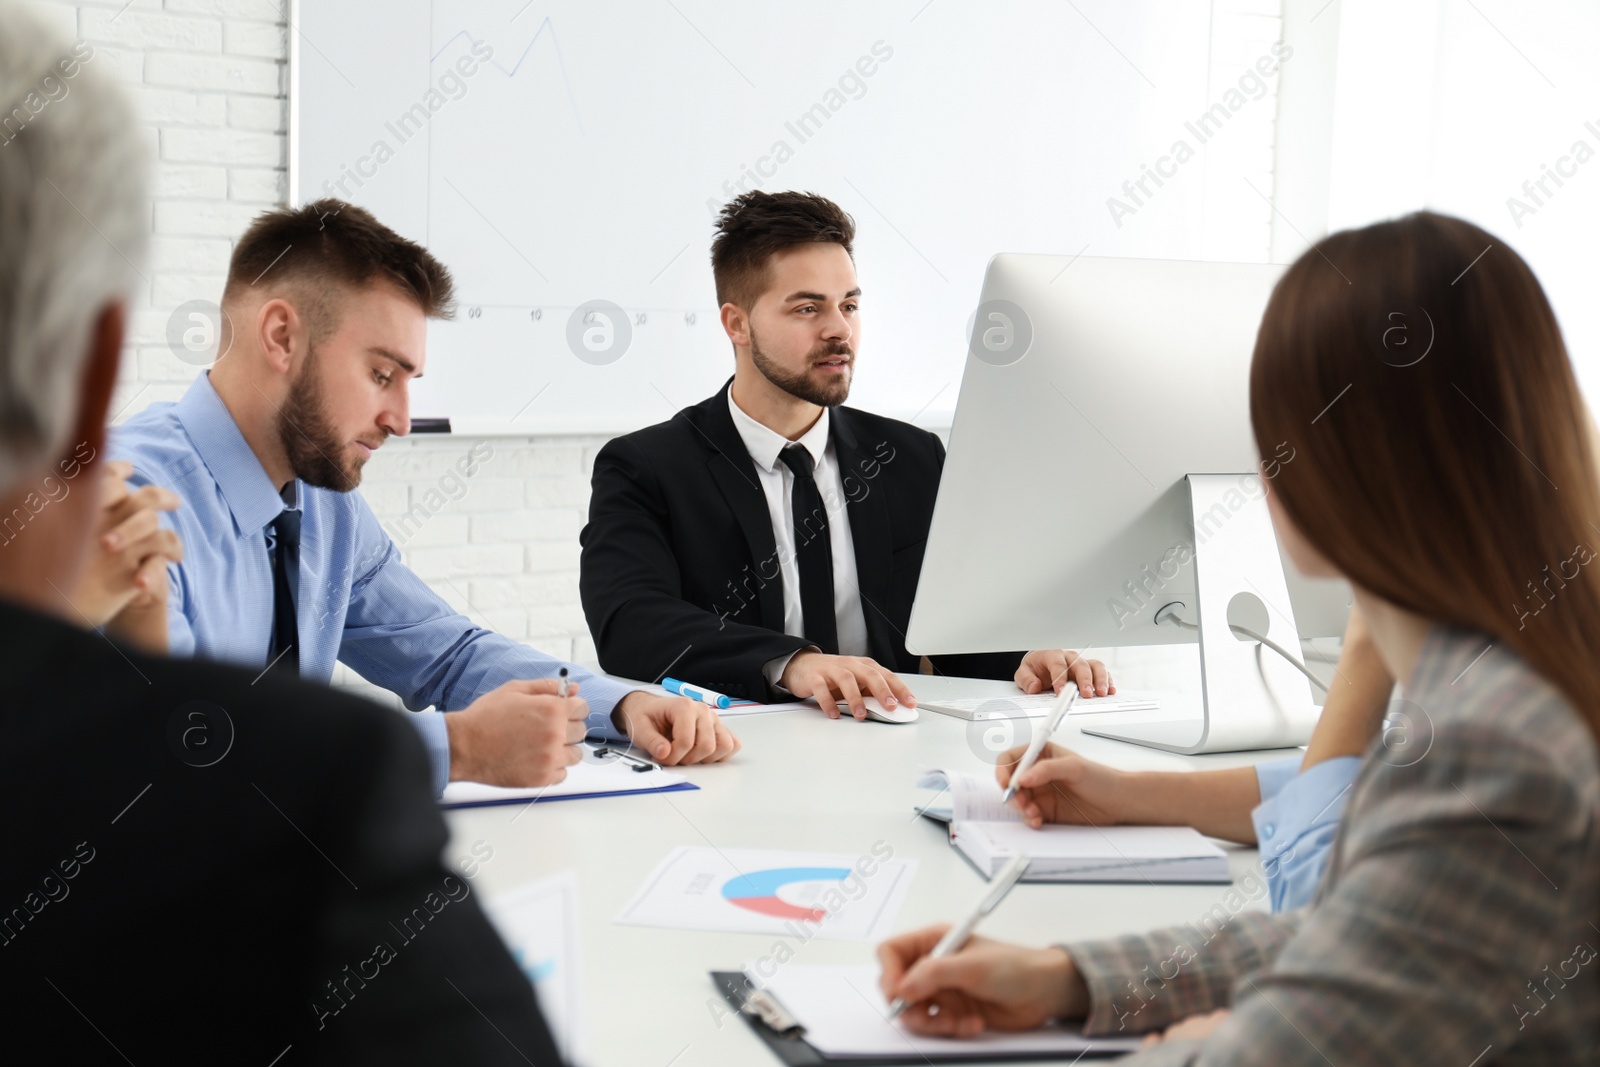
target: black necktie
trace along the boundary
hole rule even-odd
[[[779,458],[793,473],[791,505],[794,522],[793,538],[800,579],[800,594],[805,638],[828,654],[838,654],[832,564],[831,540],[827,513],[814,478],[812,457],[804,447],[791,445],[782,450]]]
[[[296,611],[298,581],[301,511],[285,509],[270,523],[275,536],[271,554],[274,594],[274,613],[272,641],[267,662],[277,669],[295,675],[299,674],[298,629]]]

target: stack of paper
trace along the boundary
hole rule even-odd
[[[1104,827],[1048,824],[1038,831],[1028,828],[1015,809],[1000,803],[1001,791],[996,782],[969,774],[934,770],[919,779],[918,786],[948,790],[950,802],[950,840],[987,878],[992,878],[1020,851],[1031,857],[1024,881],[1079,882],[1226,883],[1231,881],[1226,853],[1191,827],[1141,826]],[[932,809],[924,813],[937,817]]]

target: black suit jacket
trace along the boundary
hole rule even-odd
[[[664,422],[609,441],[594,461],[589,521],[582,533],[581,598],[603,670],[628,677],[655,681],[665,673],[735,696],[763,701],[779,699],[762,674],[765,663],[807,646],[804,639],[783,634],[783,591],[775,538],[757,470],[731,417],[725,386],[721,392]],[[917,673],[920,660],[905,649],[905,638],[945,454],[936,435],[902,422],[841,406],[830,414],[830,438],[838,458],[851,529],[871,658],[898,672]],[[935,669],[953,675],[1012,678],[1021,652],[937,657]]]
[[[51,1062],[78,1064],[172,1063],[555,1064],[559,1059],[530,987],[479,909],[475,884],[440,859],[448,834],[431,794],[426,755],[414,729],[395,712],[322,687],[207,663],[124,655],[102,638],[8,604],[0,604],[0,674],[8,688],[0,713],[0,789],[6,821],[5,860],[0,872],[0,990],[11,1048],[51,1049]]]

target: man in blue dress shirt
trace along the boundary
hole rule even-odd
[[[589,731],[633,742],[666,765],[727,759],[740,745],[712,710],[697,702],[634,691],[471,623],[413,573],[356,489],[364,464],[389,436],[409,433],[408,381],[424,372],[427,319],[452,314],[451,275],[428,251],[389,230],[364,210],[333,199],[260,216],[236,244],[224,293],[220,357],[177,404],[155,404],[119,427],[110,455],[133,462],[133,485],[162,485],[178,493],[183,505],[168,517],[183,542],[183,559],[169,568],[168,652],[294,672],[327,683],[336,659],[399,696],[412,711],[434,706],[447,713],[414,717],[427,745],[437,791],[452,779],[531,787],[559,781],[580,756],[574,745]],[[560,697],[556,675],[562,665],[569,669],[575,695]]]

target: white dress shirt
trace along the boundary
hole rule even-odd
[[[831,546],[836,629],[840,655],[865,656],[869,654],[866,626],[861,604],[851,529],[837,456],[829,438],[830,411],[824,408],[816,424],[794,443],[809,451],[814,465],[814,477],[827,514]],[[728,400],[732,419],[756,467],[772,524],[782,581],[784,608],[784,633],[799,637],[805,636],[791,499],[794,475],[778,456],[792,442],[742,411],[729,389]],[[770,683],[776,686],[792,654],[767,663],[765,673]]]

